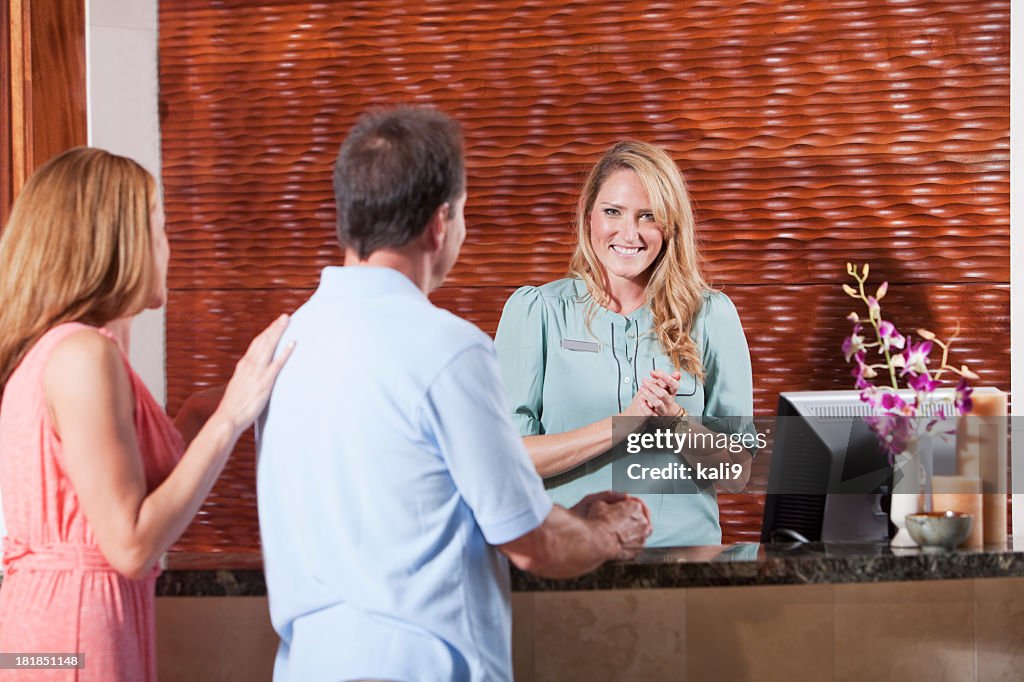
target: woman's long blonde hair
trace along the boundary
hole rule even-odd
[[[702,305],[706,284],[702,276],[696,244],[694,216],[685,182],[677,166],[668,154],[652,144],[627,139],[612,146],[593,167],[583,187],[578,201],[576,222],[577,242],[570,264],[569,275],[583,280],[595,303],[607,307],[609,294],[605,287],[606,273],[592,246],[590,230],[590,215],[601,187],[608,177],[618,170],[627,169],[635,172],[647,192],[655,219],[663,232],[664,246],[652,265],[652,270],[645,294],[653,314],[653,330],[662,347],[677,369],[688,372],[703,382],[704,372],[700,354],[690,334],[695,317]]]
[[[98,326],[142,310],[154,295],[155,273],[150,218],[156,199],[156,183],[150,174],[132,160],[97,149],[79,147],[55,156],[38,169],[21,191],[0,239],[0,396],[14,370],[34,343],[49,329],[64,322],[77,321]]]

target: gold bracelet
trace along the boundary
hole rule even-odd
[[[688,432],[690,427],[689,426],[688,414],[685,408],[679,405],[679,411],[673,418],[672,429],[675,433],[682,434]]]

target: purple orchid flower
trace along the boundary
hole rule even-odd
[[[865,422],[878,438],[880,443],[887,453],[890,465],[894,462],[895,456],[907,450],[914,436],[911,419],[901,414],[881,414],[864,417]]]
[[[873,385],[866,379],[864,371],[866,366],[862,363],[860,363],[849,373],[855,378],[855,388],[859,390],[867,389]]]
[[[895,326],[890,321],[882,320],[879,325],[879,333],[883,351],[891,348],[904,349],[906,341],[905,337],[899,333]]]
[[[936,389],[939,385],[937,381],[932,380],[927,372],[914,375],[913,373],[907,381],[907,385],[916,392],[921,393],[930,393]]]
[[[927,373],[927,366],[929,355],[933,345],[931,341],[925,341],[917,344],[910,343],[903,353],[904,361],[904,366],[899,376]]]
[[[842,350],[848,363],[850,362],[851,358],[864,350],[864,338],[860,333],[862,330],[862,325],[858,323],[854,325],[851,335],[844,340],[842,346]]]
[[[907,410],[907,403],[897,395],[893,393],[885,392],[881,398],[880,402],[880,406],[887,411],[895,411],[903,413]]]
[[[970,396],[974,391],[968,384],[966,378],[961,378],[955,390],[954,405],[960,415],[966,414],[970,412],[973,406],[973,402]]]

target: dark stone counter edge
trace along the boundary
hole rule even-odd
[[[1024,577],[1024,552],[1005,551],[968,553],[858,556],[800,556],[763,558],[757,561],[715,562],[614,563],[606,565],[591,574],[568,580],[547,580],[513,569],[511,578],[512,592],[526,592],[785,585],[834,584],[1011,577]],[[168,569],[157,579],[156,595],[160,597],[195,597],[266,596],[264,572],[257,568],[240,569]]]
[[[719,587],[736,586],[835,584],[1012,577],[1024,577],[1024,553],[986,554],[964,554],[830,558],[769,559],[757,562],[670,564],[609,564],[593,573],[570,580],[548,580],[512,570],[512,591],[519,592]],[[263,571],[255,569],[239,570],[166,570],[157,581],[156,594],[161,597],[265,596],[266,589]]]

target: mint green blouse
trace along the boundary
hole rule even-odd
[[[588,331],[586,321],[591,299],[581,279],[561,279],[539,287],[525,286],[514,292],[504,307],[495,342],[515,425],[523,436],[571,431],[620,412],[630,404],[640,383],[654,367],[670,373],[675,369],[652,330],[653,320],[649,305],[624,316],[597,306]],[[708,290],[690,333],[702,355],[705,377],[703,384],[684,372],[676,399],[690,414],[713,418],[743,418],[727,420],[746,431],[753,426],[752,374],[748,347],[737,311],[726,294]],[[647,546],[674,546],[720,544],[722,540],[714,485],[699,488],[693,481],[681,481],[673,494],[639,494],[650,508],[654,530]],[[553,501],[569,508],[587,494],[612,488],[612,461],[601,456],[544,481]]]

